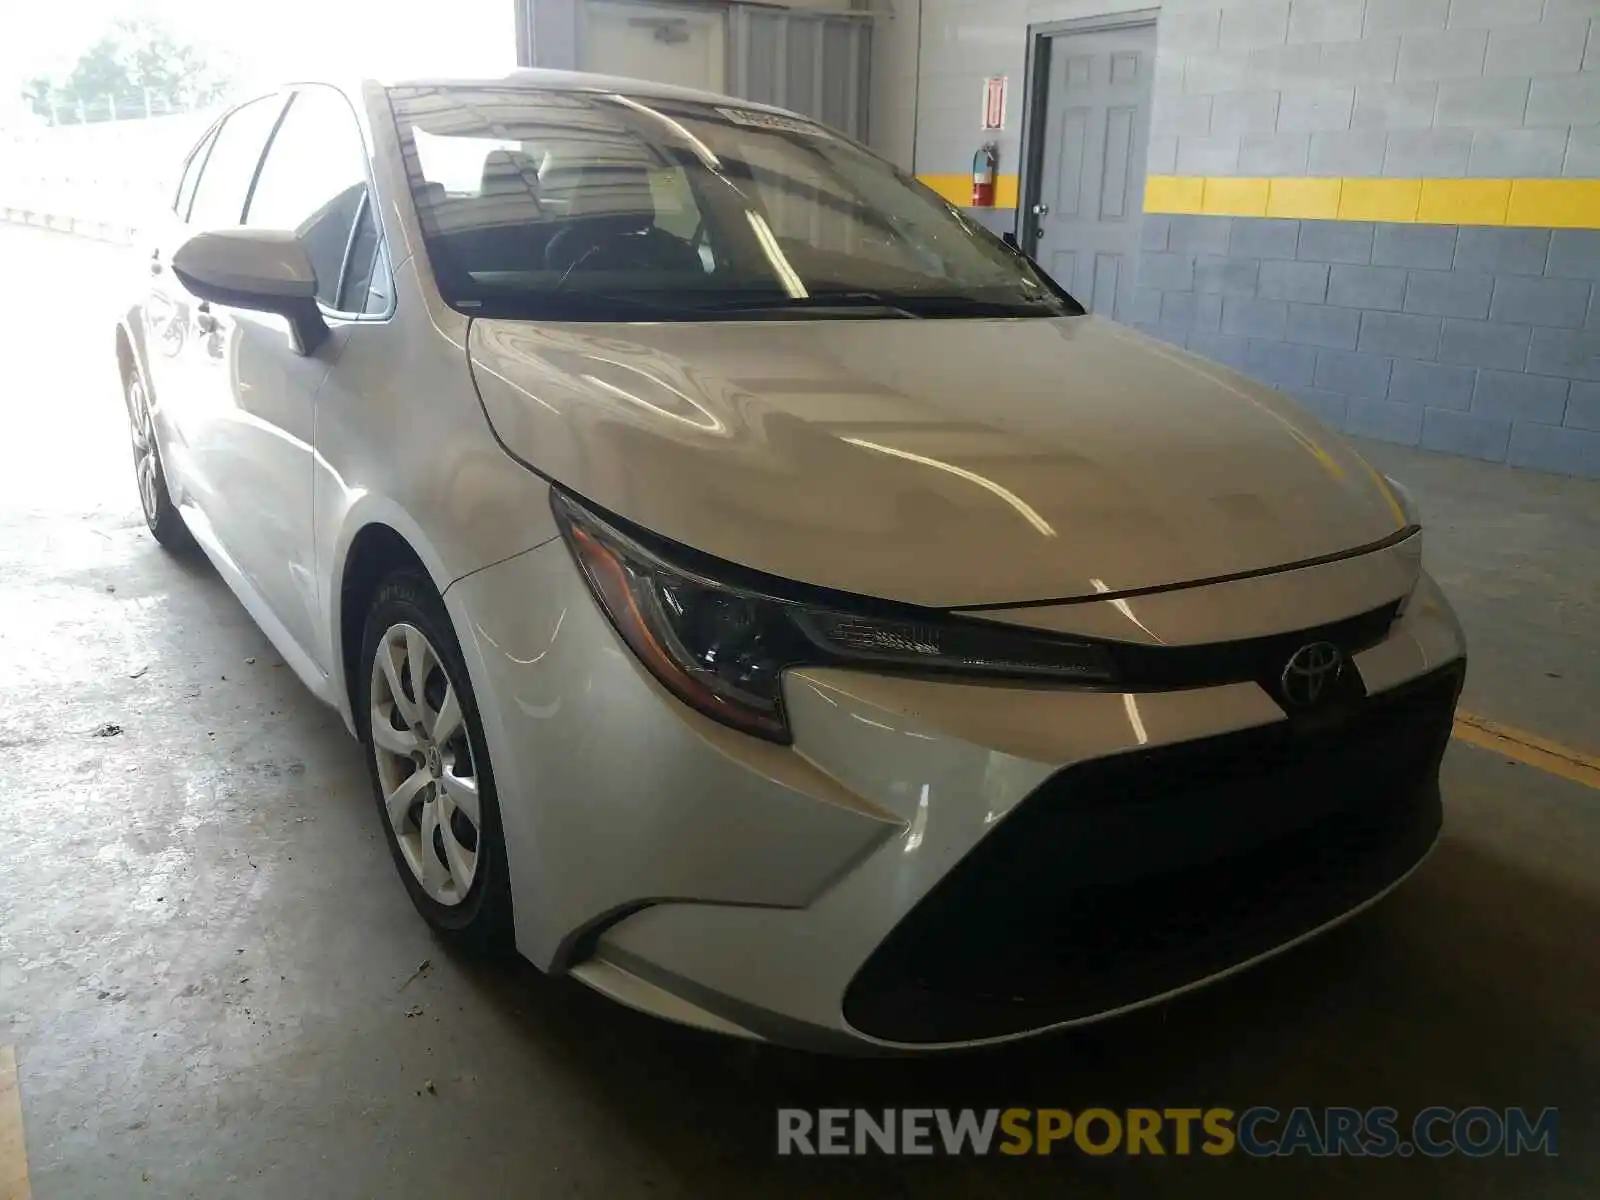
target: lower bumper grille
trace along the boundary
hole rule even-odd
[[[1066,767],[1028,797],[906,916],[856,975],[844,999],[844,1015],[858,1031],[887,1040],[923,1044],[994,1038],[1104,1013],[1167,992],[1247,961],[1336,918],[1389,886],[1419,861],[1437,836],[1441,814],[1436,778],[1465,671],[1459,663],[1367,700],[1335,722],[1308,729],[1287,723]]]

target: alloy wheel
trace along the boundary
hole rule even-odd
[[[441,658],[420,628],[399,622],[387,629],[376,649],[370,683],[370,732],[384,808],[405,862],[428,897],[442,906],[456,906],[468,897],[477,874],[482,823],[477,773],[458,690],[449,678]]]
[[[142,383],[135,377],[127,384],[130,428],[137,483],[143,511],[148,522],[154,523],[159,517],[158,473],[160,468],[153,421]]]

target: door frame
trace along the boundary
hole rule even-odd
[[[1024,103],[1020,135],[1021,153],[1018,207],[1016,211],[1014,233],[1022,250],[1032,256],[1037,249],[1036,225],[1030,219],[1033,207],[1039,202],[1048,113],[1050,68],[1053,40],[1059,36],[1124,28],[1157,25],[1159,8],[1143,8],[1075,19],[1030,24],[1027,33],[1027,47],[1024,77]]]

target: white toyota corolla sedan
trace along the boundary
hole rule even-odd
[[[1028,259],[862,147],[803,117],[719,96],[595,76],[524,72],[500,80],[290,87],[234,108],[195,147],[139,265],[141,292],[115,330],[140,494],[153,535],[172,549],[198,543],[297,673],[365,745],[379,814],[400,877],[422,916],[447,939],[520,953],[642,1010],[715,1031],[833,1050],[926,1050],[1001,1041],[1124,1012],[1231,973],[1325,929],[1389,892],[1426,857],[1441,826],[1438,772],[1465,666],[1460,627],[1421,563],[1421,535],[1406,494],[1283,395],[1084,311]]]

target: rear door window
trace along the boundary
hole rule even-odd
[[[173,206],[173,210],[180,220],[187,220],[193,197],[212,145],[219,130],[213,126],[192,152],[187,161],[179,184]]]

